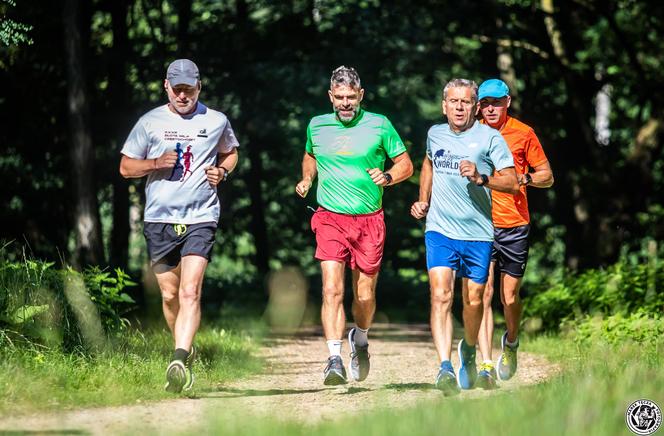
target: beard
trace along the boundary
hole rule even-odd
[[[334,107],[334,111],[339,120],[343,122],[348,122],[353,120],[356,116],[358,112],[358,107],[352,107],[347,110],[343,109],[344,112],[348,112],[351,114],[349,115],[342,115],[342,108]]]

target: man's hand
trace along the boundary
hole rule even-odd
[[[419,219],[424,218],[427,214],[429,207],[429,202],[415,201],[411,207],[411,214],[414,218]]]
[[[367,172],[370,176],[373,182],[374,183],[378,186],[386,186],[388,183],[386,176],[385,178],[385,173],[381,170],[377,168],[374,168],[370,169],[366,169]]]
[[[300,196],[300,197],[305,198],[309,191],[312,186],[313,183],[311,179],[305,178],[298,183],[295,188],[296,193]]]
[[[226,171],[222,168],[212,165],[214,166],[209,166],[205,168],[206,177],[209,183],[212,187],[216,187],[223,179],[224,173]]]
[[[177,162],[178,154],[176,151],[168,151],[163,154],[159,157],[155,159],[155,169],[157,170],[169,168],[173,168]]]
[[[461,160],[459,168],[461,176],[465,177],[471,182],[477,185],[481,184],[481,178],[479,173],[477,170],[475,163],[467,160]]]

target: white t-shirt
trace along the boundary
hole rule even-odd
[[[122,154],[135,159],[154,159],[169,151],[178,151],[178,161],[174,167],[151,172],[147,177],[146,188],[146,203],[144,217],[145,222],[184,224],[193,224],[205,222],[217,222],[220,214],[220,204],[216,189],[209,185],[204,168],[217,163],[217,153],[227,153],[240,145],[225,114],[211,109],[199,102],[194,113],[186,116],[176,115],[165,105],[154,109],[142,116],[131,131],[121,151]]]

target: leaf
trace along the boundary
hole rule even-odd
[[[34,306],[26,305],[18,308],[10,315],[4,318],[8,322],[14,325],[22,324],[36,316],[47,311],[49,307],[48,305],[40,305]]]

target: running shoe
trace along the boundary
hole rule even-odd
[[[458,376],[458,384],[461,389],[470,389],[474,386],[477,375],[476,365],[475,360],[476,350],[474,346],[467,346],[465,339],[459,340],[458,349],[458,353],[461,366],[460,365]]]
[[[348,339],[351,351],[350,356],[351,360],[350,367],[351,376],[356,381],[362,381],[367,378],[370,368],[370,356],[368,350],[368,345],[362,346],[355,344],[354,337],[356,329],[352,328],[348,335]]]
[[[479,365],[479,370],[478,377],[476,383],[477,386],[484,389],[493,389],[497,387],[496,382],[496,373],[495,368],[493,362],[484,362]]]
[[[339,385],[347,383],[346,372],[344,367],[343,362],[341,357],[337,355],[331,356],[328,359],[327,365],[324,371],[324,385]]]
[[[190,378],[186,367],[184,363],[180,360],[173,360],[167,368],[166,372],[166,376],[167,382],[165,386],[165,390],[169,392],[176,393],[180,393],[185,385],[187,384]]]
[[[517,342],[515,346],[509,346],[507,343],[507,331],[502,337],[501,342],[502,353],[498,359],[497,364],[497,369],[499,380],[506,381],[513,377],[517,369],[517,352],[519,344],[517,338]]]
[[[459,388],[454,370],[452,363],[448,360],[446,360],[441,363],[439,371],[435,381],[435,387],[440,390],[446,395],[454,395],[459,393]]]
[[[188,391],[193,387],[195,377],[193,371],[193,365],[197,356],[197,352],[196,347],[192,344],[191,350],[184,363],[189,376],[187,382],[183,387],[183,390]]]

